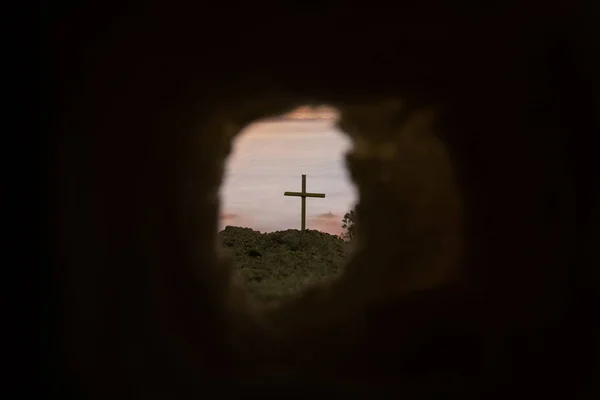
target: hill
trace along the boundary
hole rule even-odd
[[[236,267],[248,290],[258,298],[266,301],[273,300],[297,293],[304,286],[331,278],[340,272],[348,252],[348,244],[337,236],[314,230],[306,230],[302,236],[300,230],[289,230],[267,233],[263,233],[247,228],[228,226],[218,234],[224,247],[234,260]]]

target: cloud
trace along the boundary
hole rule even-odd
[[[341,219],[341,217],[336,214],[335,214],[331,212],[329,212],[327,213],[321,214],[315,218],[319,219]]]
[[[288,226],[284,223],[280,226],[276,224],[272,226],[263,226],[259,227],[256,222],[244,217],[244,215],[233,213],[220,213],[220,225],[219,230],[223,230],[228,225],[234,226],[247,227],[264,232],[269,232],[290,229],[298,229],[298,226]],[[322,214],[307,218],[307,228],[309,229],[316,230],[334,235],[341,235],[343,233],[342,222],[342,217],[332,212]]]
[[[220,217],[219,217],[221,221],[228,221],[233,220],[239,217],[240,216],[234,213],[221,213]]]
[[[223,230],[227,226],[233,226],[246,227],[249,225],[249,221],[241,215],[234,213],[221,213],[219,217],[219,230]]]
[[[310,224],[309,229],[313,229],[334,235],[340,235],[343,233],[342,222],[342,217],[338,215],[330,212],[313,217],[309,218]]]

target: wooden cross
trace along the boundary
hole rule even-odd
[[[302,175],[302,192],[284,192],[284,196],[298,196],[302,198],[301,209],[301,232],[304,232],[305,228],[306,210],[306,198],[308,197],[321,198],[325,198],[325,194],[317,193],[306,193],[306,175]]]

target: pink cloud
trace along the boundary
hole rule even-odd
[[[308,218],[307,228],[339,236],[343,233],[342,224],[342,217],[331,212],[328,212],[317,216]],[[234,213],[222,213],[220,216],[220,230],[224,229],[227,225],[245,227],[251,227],[254,229],[258,229],[253,223],[242,215]],[[259,230],[269,232],[278,230],[293,229],[297,229],[297,227],[287,226],[274,226],[267,228],[264,227]]]
[[[223,221],[227,221],[235,219],[239,216],[238,215],[233,213],[222,213],[220,216],[220,220]]]
[[[342,217],[330,212],[328,213],[322,214],[316,217],[310,218],[310,229],[314,229],[316,230],[334,235],[340,235],[343,233],[342,222],[341,223]]]

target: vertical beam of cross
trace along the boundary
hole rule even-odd
[[[284,196],[296,196],[301,197],[301,232],[304,232],[306,223],[306,197],[321,198],[325,198],[325,194],[319,193],[306,193],[306,175],[302,175],[302,192],[284,192]]]

